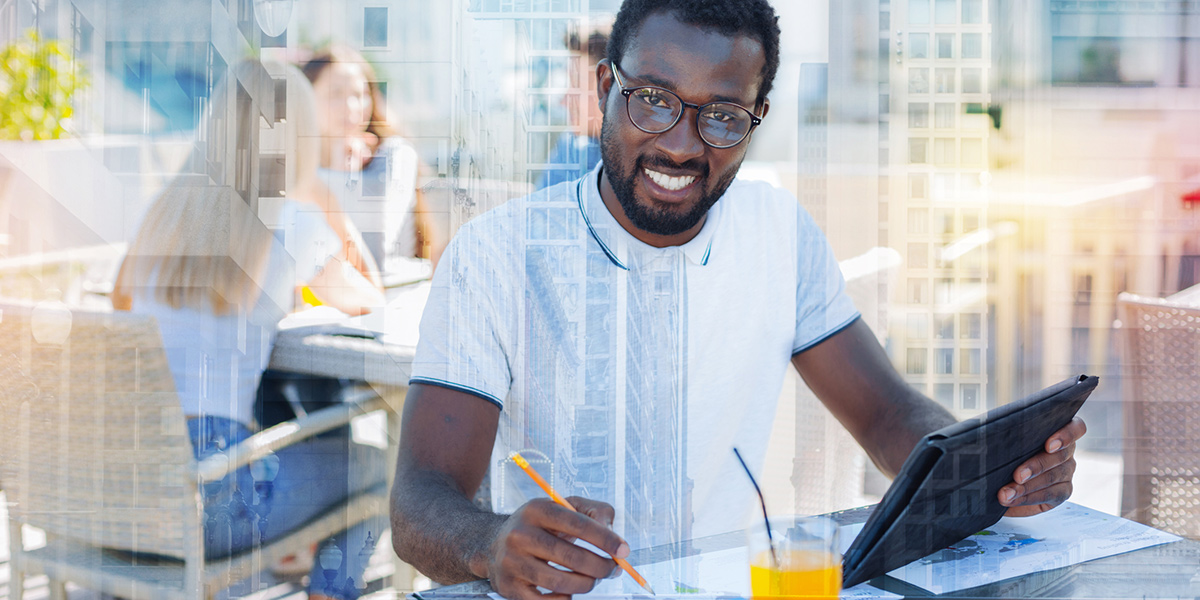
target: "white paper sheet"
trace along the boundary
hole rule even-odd
[[[938,594],[965,589],[1031,573],[1063,567],[1118,554],[1180,540],[1180,537],[1128,520],[1070,503],[1066,503],[1050,512],[1027,518],[1003,518],[994,526],[961,542],[893,571],[889,575]]]
[[[749,558],[745,546],[729,549],[657,563],[636,566],[637,570],[651,585],[659,595],[670,596],[686,595],[698,600],[749,596]],[[628,574],[621,572],[619,577],[599,582],[593,591],[575,598],[645,598],[649,597]],[[841,598],[868,599],[890,599],[902,597],[865,584],[841,592]],[[840,527],[839,536],[843,551],[861,528],[862,524]],[[492,593],[493,600],[502,600],[501,596]]]

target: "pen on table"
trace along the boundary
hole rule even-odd
[[[530,465],[520,454],[514,452],[509,456],[521,469],[533,479],[535,483],[557,503],[574,512],[578,512],[570,503],[553,489]],[[657,595],[646,580],[625,560],[615,556],[611,558],[640,585],[652,595]]]

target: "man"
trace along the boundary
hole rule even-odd
[[[578,135],[572,131],[563,132],[556,140],[545,162],[552,165],[571,165],[571,168],[547,168],[538,179],[536,186],[538,190],[563,182],[575,180],[589,171],[600,161],[599,137],[603,116],[597,106],[585,100],[581,105],[571,101],[575,96],[565,96],[560,100],[567,106],[571,125],[583,126],[584,134]],[[593,26],[586,39],[581,41],[577,33],[570,34],[564,41],[565,48],[579,48],[572,58],[587,66],[585,70],[591,70],[604,59],[608,40],[608,25],[601,24]]]
[[[577,538],[620,558],[639,548],[743,528],[753,495],[730,449],[735,446],[760,465],[788,362],[886,473],[895,474],[921,435],[954,422],[950,414],[906,385],[851,304],[827,242],[793,196],[764,184],[734,181],[753,129],[769,112],[767,97],[777,67],[779,30],[766,0],[626,0],[614,24],[606,61],[597,67],[597,96],[604,115],[601,165],[588,176],[506,204],[464,225],[444,257],[426,310],[405,413],[392,509],[394,546],[399,556],[441,583],[487,578],[498,593],[516,599],[584,593],[612,570],[612,561],[573,543]],[[1062,502],[1070,495],[1074,444],[1086,429],[1079,420],[1047,439],[1046,451],[1017,468],[998,500],[1014,515],[1036,514]],[[540,462],[541,469],[583,514],[570,512],[521,488],[524,479],[505,457],[513,450]],[[492,513],[470,501],[490,471]]]

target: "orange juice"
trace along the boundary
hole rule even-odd
[[[824,551],[812,550],[787,549],[778,551],[779,566],[775,568],[769,551],[764,551],[757,556],[750,566],[752,598],[758,600],[770,598],[791,597],[838,599],[842,578],[841,561],[834,555]]]

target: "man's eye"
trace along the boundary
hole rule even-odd
[[[738,117],[733,113],[727,111],[716,109],[711,109],[705,112],[703,116],[705,119],[722,123],[726,123],[734,120]]]
[[[665,95],[653,90],[639,90],[636,94],[639,100],[650,106],[657,107],[665,107],[669,105]]]

